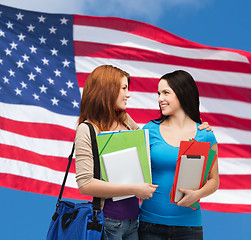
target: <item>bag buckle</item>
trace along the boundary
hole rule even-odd
[[[98,222],[99,222],[99,219],[98,214],[100,211],[101,210],[93,209],[93,216],[92,220]]]
[[[94,230],[100,232],[102,232],[103,226],[102,222],[101,224],[100,222],[100,218],[99,220],[98,213],[102,212],[100,211],[102,210],[94,209],[93,208],[93,213],[92,222],[88,222],[87,225],[87,229],[90,230]]]

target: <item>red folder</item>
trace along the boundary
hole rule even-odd
[[[178,156],[177,161],[175,175],[174,180],[173,187],[170,194],[170,203],[174,203],[175,194],[176,190],[177,182],[179,174],[179,170],[181,161],[181,156],[184,155],[197,155],[204,156],[204,162],[201,179],[200,184],[200,188],[205,184],[216,158],[216,152],[210,149],[210,142],[199,142],[193,139],[192,141],[181,141],[180,143],[180,147]],[[190,206],[191,208],[196,209],[197,209],[199,205],[200,204],[196,203]],[[210,157],[208,160],[208,156]]]

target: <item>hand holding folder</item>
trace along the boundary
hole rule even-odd
[[[208,177],[210,173],[214,163],[216,159],[216,152],[210,149],[210,142],[199,142],[194,139],[190,141],[181,141],[180,146],[177,162],[175,175],[174,180],[173,187],[170,194],[171,202],[172,204],[180,200],[180,194],[181,194],[178,190],[179,187],[181,187],[180,182],[186,183],[184,186],[191,184],[196,188],[190,188],[191,190],[200,189],[205,184]],[[194,209],[197,209],[199,205],[199,202],[194,202],[190,207]],[[196,158],[198,159],[196,162]]]
[[[144,183],[142,182],[151,183],[151,176],[149,142],[148,131],[142,130],[135,130],[133,131],[109,132],[102,133],[97,136],[97,140],[99,152],[102,178],[103,180],[115,183],[125,184]],[[126,198],[132,196],[125,196],[117,198],[113,198],[113,200],[118,200]]]

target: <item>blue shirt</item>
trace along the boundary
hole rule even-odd
[[[159,130],[159,124],[152,122],[147,123],[142,129],[149,129],[150,145],[152,176],[152,183],[158,185],[157,189],[154,193],[152,198],[143,201],[140,212],[140,221],[150,222],[158,224],[178,226],[202,226],[201,213],[201,208],[194,210],[188,207],[180,207],[173,203],[170,203],[170,199],[169,195],[173,185],[177,159],[179,150],[179,147],[174,147],[168,144],[162,137]],[[216,143],[216,139],[212,131],[202,130],[198,129],[199,124],[197,123],[197,130],[195,140],[203,142],[210,142],[211,146]]]

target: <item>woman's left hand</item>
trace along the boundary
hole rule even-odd
[[[193,190],[181,189],[181,188],[178,190],[184,194],[184,196],[180,201],[176,203],[179,206],[188,207],[195,202],[199,200],[199,193],[198,191],[200,190]]]
[[[197,127],[201,130],[206,129],[208,131],[212,131],[213,133],[212,128],[209,124],[208,122],[202,122],[202,124]]]

